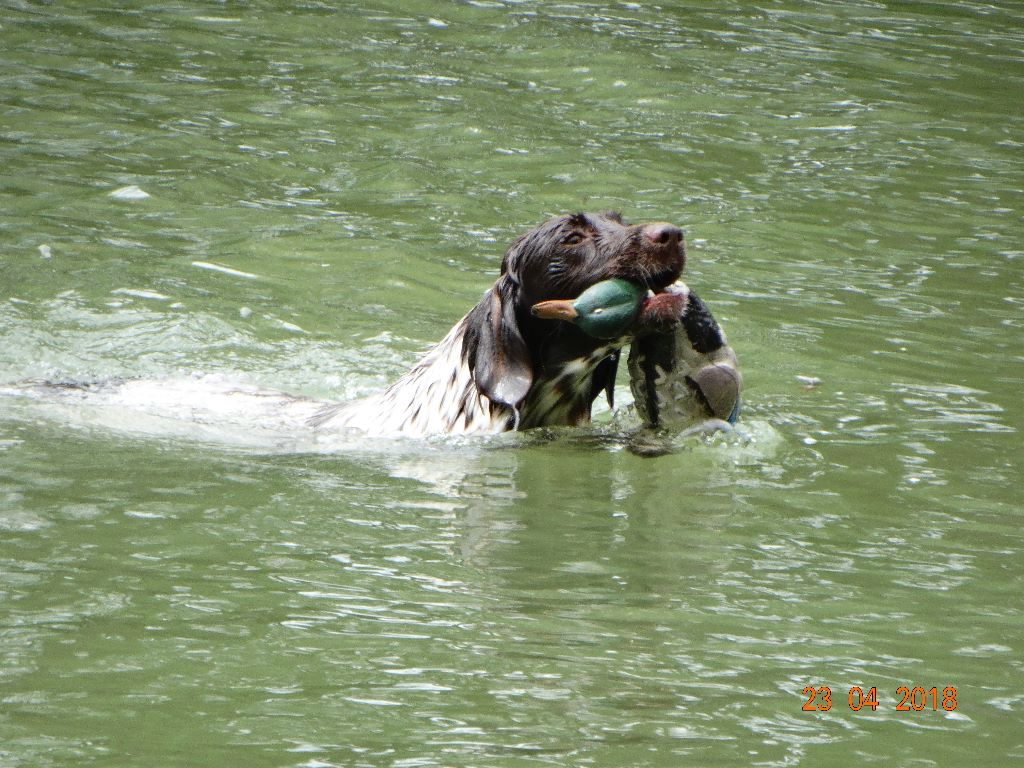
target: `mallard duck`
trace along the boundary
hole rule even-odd
[[[545,319],[559,319],[573,323],[595,338],[608,339],[619,337],[633,327],[640,333],[632,343],[628,361],[631,389],[637,411],[647,427],[672,429],[685,428],[710,419],[734,425],[739,415],[742,381],[735,355],[716,321],[704,303],[681,282],[671,285],[661,294],[651,294],[643,287],[627,280],[613,279],[596,284],[573,300],[546,301],[532,306],[533,315]],[[672,307],[674,317],[668,329],[645,332],[644,312],[657,317],[656,326],[664,328],[666,307]]]

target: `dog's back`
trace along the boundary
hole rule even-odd
[[[514,415],[509,407],[491,401],[477,386],[468,362],[463,356],[466,322],[465,317],[409,371],[383,392],[351,402],[322,406],[310,420],[310,424],[321,431],[350,431],[380,436],[404,435],[409,436],[450,433],[494,433],[508,430]]]

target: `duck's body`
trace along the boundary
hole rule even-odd
[[[685,427],[709,418],[715,418],[734,424],[739,415],[742,380],[735,354],[717,323],[702,301],[683,283],[678,282],[666,289],[681,299],[682,307],[678,328],[671,332],[651,334],[638,339],[632,345],[628,360],[631,387],[638,412],[648,426],[659,428]]]

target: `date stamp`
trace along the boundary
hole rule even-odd
[[[951,712],[957,709],[957,689],[951,685],[940,689],[936,686],[926,688],[922,686],[900,686],[896,688],[893,709],[898,712],[944,711]],[[809,685],[804,687],[802,692],[807,698],[802,707],[803,712],[828,712],[833,706],[832,691],[830,687]],[[875,711],[885,703],[879,701],[877,686],[872,686],[865,691],[861,686],[853,686],[848,690],[847,703],[852,711],[858,712],[865,708]]]

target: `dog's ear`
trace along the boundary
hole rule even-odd
[[[519,288],[508,275],[503,275],[485,295],[481,301],[467,316],[463,353],[479,390],[491,400],[516,409],[520,407],[533,381],[532,361],[518,323],[516,311],[516,298]]]

